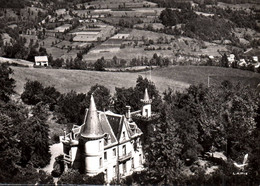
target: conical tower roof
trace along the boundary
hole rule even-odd
[[[99,120],[97,111],[96,106],[93,95],[91,95],[90,104],[85,121],[82,127],[81,132],[81,136],[85,138],[92,138],[96,139],[97,138],[101,138],[104,136],[104,132],[103,132],[101,124]]]
[[[147,87],[145,90],[144,97],[144,101],[149,101],[149,97]]]
[[[144,103],[151,103],[151,101],[153,100],[149,99],[148,91],[146,87],[144,95],[144,99],[142,99],[140,100]]]

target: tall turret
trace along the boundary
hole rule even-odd
[[[101,138],[103,137],[104,133],[102,129],[102,127],[99,120],[97,111],[95,102],[93,96],[94,95],[91,95],[90,104],[89,108],[86,115],[84,123],[81,130],[81,136],[84,138],[96,139]]]
[[[94,101],[93,95],[91,95],[90,104],[88,111],[87,109],[85,120],[81,129],[79,146],[80,146],[83,157],[82,157],[85,161],[84,168],[84,172],[91,176],[96,174],[101,171],[98,171],[103,168],[104,156],[103,158],[104,150],[104,135],[105,135],[100,122],[97,111],[95,102]]]
[[[141,99],[142,104],[143,102],[142,111],[142,116],[146,117],[150,117],[151,115],[151,107],[152,99],[149,99],[148,91],[146,87],[144,95],[144,99]]]

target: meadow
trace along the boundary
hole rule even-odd
[[[11,76],[16,80],[16,92],[20,94],[22,93],[24,85],[27,80],[36,80],[40,82],[45,86],[53,86],[61,92],[64,93],[73,90],[77,92],[86,93],[90,90],[90,87],[98,83],[107,87],[113,94],[115,91],[115,87],[130,87],[135,86],[136,80],[139,75],[149,78],[150,76],[150,71],[140,72],[104,72],[77,70],[56,69],[30,68],[12,67],[15,73]],[[232,80],[230,81],[238,80],[254,87],[260,82],[260,74],[248,71],[244,71],[237,69],[202,66],[173,66],[171,67],[154,69],[151,73],[151,79],[155,84],[158,90],[162,93],[169,87],[173,88],[176,91],[183,91],[192,84],[198,84],[202,83],[207,85],[208,80],[208,76],[210,76],[210,83],[223,81],[224,80]]]

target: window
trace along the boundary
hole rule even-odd
[[[123,131],[123,139],[125,139],[125,131]]]
[[[99,160],[99,166],[102,167],[102,156]]]
[[[125,174],[127,170],[126,169],[126,162],[124,162],[123,165],[123,173]]]
[[[139,154],[139,164],[142,165],[142,156],[143,155]]]
[[[116,176],[116,166],[113,166],[113,176]]]
[[[126,145],[123,145],[122,150],[122,154],[125,155],[126,155]]]
[[[102,148],[102,141],[99,141],[99,149],[101,152]]]
[[[108,180],[107,170],[106,168],[104,172],[105,176],[105,179]]]
[[[104,152],[104,160],[107,160],[107,152]]]
[[[104,136],[105,141],[105,145],[109,144],[110,142],[111,144],[111,138],[109,134],[105,134],[105,138]]]
[[[145,114],[148,118],[148,109],[145,109]]]
[[[116,148],[114,148],[113,151],[113,156],[116,156]]]
[[[131,159],[132,163],[132,168],[134,168],[134,158]]]

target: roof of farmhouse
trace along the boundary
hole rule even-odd
[[[48,61],[48,57],[46,56],[35,56],[35,62],[43,62]]]

